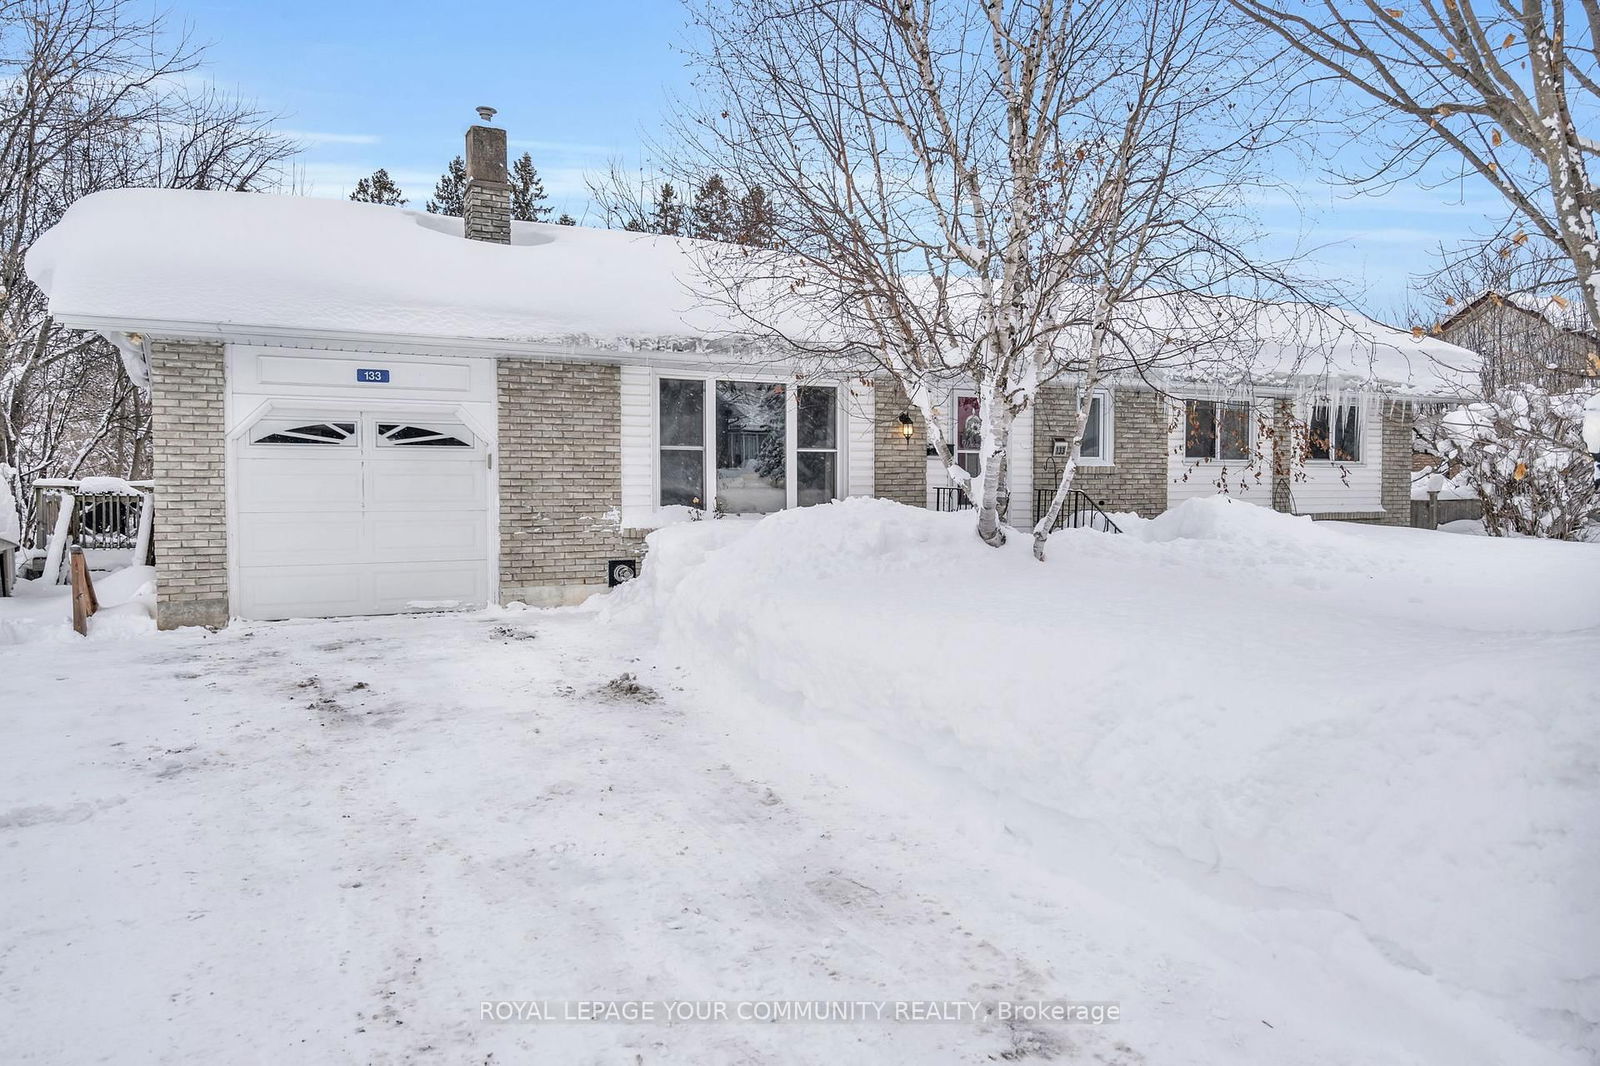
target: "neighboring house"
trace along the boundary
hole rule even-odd
[[[639,561],[646,532],[693,509],[754,515],[854,495],[879,495],[922,507],[947,477],[927,462],[920,418],[888,379],[808,376],[736,339],[737,324],[694,298],[683,277],[694,268],[688,242],[633,233],[510,222],[503,130],[476,125],[468,131],[466,217],[459,219],[344,201],[233,193],[127,190],[86,197],[31,249],[27,263],[62,325],[104,333],[152,394],[159,625],[378,613],[519,601],[543,605],[578,602]],[[1406,524],[1412,400],[1437,394],[1425,355],[1450,348],[1355,318],[1317,375],[1263,374],[1255,387],[1225,394],[1202,384],[1109,383],[1095,394],[1081,486],[1109,509],[1155,515],[1180,499],[1227,490],[1301,514]],[[1035,493],[1053,487],[1073,417],[1073,387],[1049,384],[1016,429],[1011,521],[1030,523]],[[1317,440],[1302,468],[1260,466],[1266,429],[1297,412]],[[976,401],[958,392],[937,409],[954,426]],[[960,434],[959,459],[975,470],[975,442]]]
[[[1580,305],[1562,306],[1551,299],[1528,294],[1487,291],[1471,299],[1440,324],[1434,334],[1446,342],[1475,353],[1481,358],[1480,371],[1482,390],[1486,396],[1507,385],[1533,384],[1554,392],[1567,392],[1600,374],[1600,338],[1588,327]]]

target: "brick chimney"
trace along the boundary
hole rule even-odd
[[[466,181],[463,208],[464,235],[469,239],[506,244],[510,244],[511,226],[510,193],[507,164],[507,135],[505,129],[479,124],[470,126],[466,133],[465,165]],[[484,123],[491,121],[496,112],[491,107],[480,107],[476,109]]]

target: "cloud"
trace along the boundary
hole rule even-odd
[[[290,130],[280,131],[283,136],[309,144],[334,144],[371,145],[380,143],[380,138],[374,134],[342,133]]]

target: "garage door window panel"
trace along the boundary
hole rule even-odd
[[[261,422],[251,434],[251,443],[261,445],[358,446],[357,423],[352,421],[309,422],[301,420],[276,419]]]
[[[473,435],[463,427],[439,425],[380,422],[377,426],[377,438],[380,446],[461,448],[474,447]]]

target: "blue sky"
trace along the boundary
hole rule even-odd
[[[690,72],[673,46],[683,34],[683,10],[674,0],[438,3],[281,0],[241,4],[183,4],[171,16],[190,25],[196,38],[210,43],[208,74],[284,115],[284,125],[306,141],[300,181],[314,195],[345,196],[358,178],[385,166],[418,208],[449,159],[462,151],[462,136],[479,103],[497,107],[514,149],[530,151],[557,208],[583,219],[588,208],[582,176],[617,156],[636,163],[642,138],[655,128],[672,92],[687,87]],[[1399,307],[1409,276],[1429,268],[1438,245],[1489,228],[1501,208],[1477,186],[1444,190],[1401,187],[1382,197],[1349,197],[1314,172],[1283,175],[1293,195],[1269,195],[1260,205],[1262,223],[1273,235],[1265,251],[1278,256],[1297,246],[1316,249],[1305,268],[1342,284],[1352,305],[1387,318]]]

